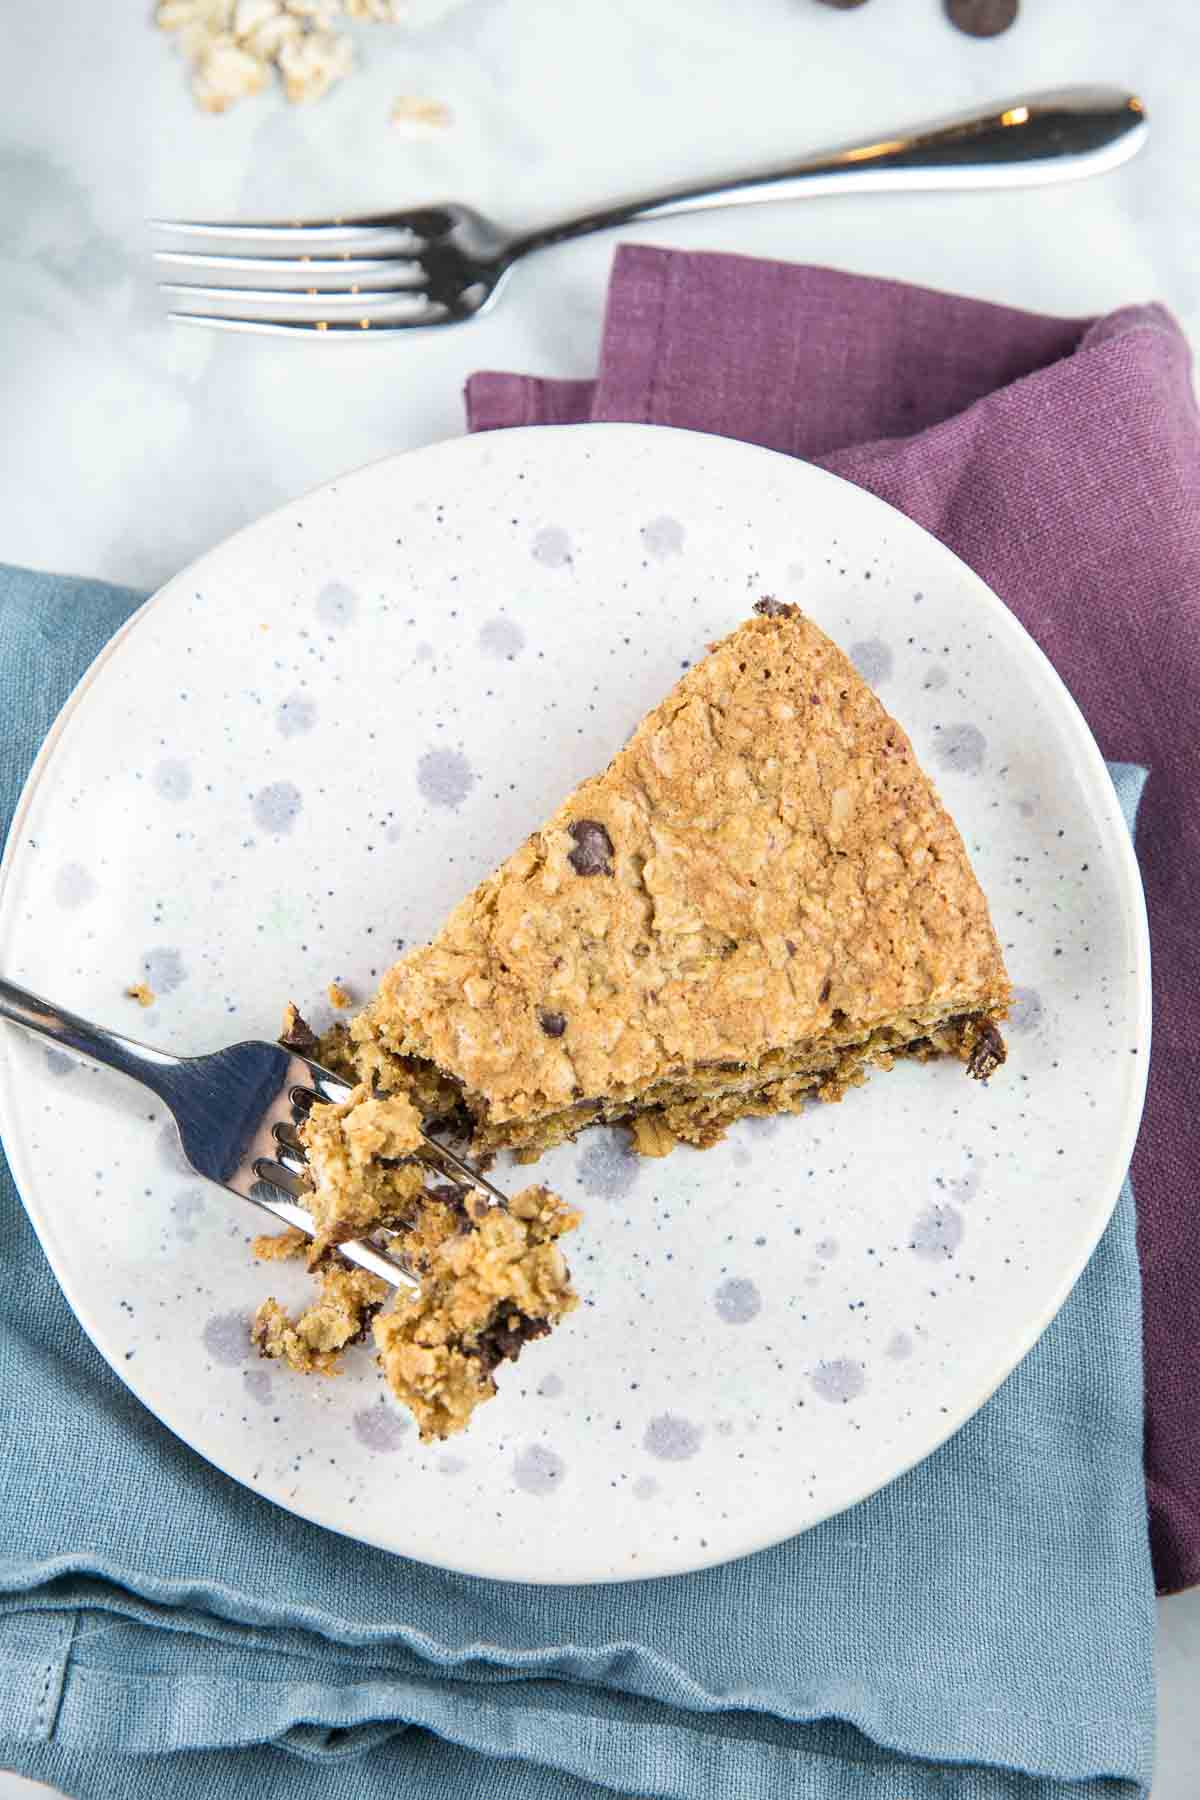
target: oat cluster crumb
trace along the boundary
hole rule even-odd
[[[293,1319],[273,1297],[263,1301],[255,1315],[251,1330],[252,1341],[264,1356],[283,1360],[300,1373],[333,1374],[339,1356],[348,1346],[365,1340],[372,1319],[391,1292],[386,1282],[362,1269],[331,1265],[321,1272],[318,1298]]]
[[[353,69],[354,44],[337,26],[342,21],[394,23],[404,14],[403,0],[158,0],[154,19],[159,28],[173,34],[190,68],[193,97],[202,111],[221,114],[237,102],[261,92],[276,76],[287,99],[295,104],[320,99]]]
[[[138,1005],[144,1008],[149,1008],[154,1004],[157,996],[152,988],[145,982],[133,983],[125,989],[125,996],[137,1002]]]
[[[416,95],[407,94],[398,96],[393,102],[389,116],[392,125],[405,130],[416,136],[427,136],[430,132],[443,131],[450,125],[452,118],[449,108],[440,101]]]
[[[625,1121],[640,1153],[661,1157],[681,1141],[707,1148],[740,1116],[800,1111],[813,1096],[832,1101],[899,1057],[959,1056],[972,1074],[986,1079],[1005,1057],[999,1028],[1011,994],[999,945],[960,836],[904,735],[838,647],[795,607],[770,599],[684,676],[599,777],[582,784],[542,828],[456,908],[432,943],[409,952],[386,974],[377,997],[350,1026],[347,1059],[374,1090],[391,1088],[390,1070],[426,1069],[457,1093],[478,1153],[507,1146],[526,1159],[596,1123]]]

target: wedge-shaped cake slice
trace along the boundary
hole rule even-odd
[[[989,1076],[1006,1054],[998,1028],[1011,995],[999,945],[960,836],[906,738],[837,646],[793,606],[763,600],[753,617],[715,646],[644,720],[604,773],[577,788],[549,821],[457,907],[433,942],[402,957],[351,1030],[350,1052],[360,1077],[377,1092],[441,1082],[468,1117],[476,1150],[513,1146],[528,1157],[596,1122],[627,1120],[643,1153],[662,1154],[680,1140],[707,1147],[740,1115],[796,1111],[814,1094],[831,1100],[898,1056],[959,1055],[972,1075]]]

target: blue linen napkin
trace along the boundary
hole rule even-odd
[[[55,1286],[0,1156],[0,1762],[79,1795],[286,1799],[585,1800],[612,1794],[685,1800],[1121,1800],[1147,1791],[1153,1742],[1152,1591],[1142,1478],[1140,1293],[1129,1185],[1096,1254],[1046,1336],[974,1419],[934,1456],[870,1500],[776,1549],[694,1576],[602,1587],[531,1588],[454,1576],[341,1539],[282,1512],[213,1470],[141,1409],[85,1338]],[[101,584],[0,567],[0,820],[6,830],[22,780],[63,698],[139,597]],[[1131,826],[1145,775],[1128,764],[1112,769]]]

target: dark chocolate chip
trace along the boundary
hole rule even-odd
[[[967,1064],[967,1074],[977,1079],[986,1080],[1006,1059],[1007,1052],[1004,1040],[993,1021],[986,1019],[978,1023],[978,1034]]]
[[[831,981],[828,977],[822,985],[819,996],[819,1001],[823,1004],[828,1001],[831,990]]]
[[[568,854],[568,860],[577,874],[586,877],[598,875],[612,876],[613,844],[603,824],[590,818],[573,821],[568,829],[576,847]]]
[[[789,939],[784,939],[785,947],[789,958],[794,957],[797,952],[797,947],[793,941]]]
[[[753,611],[763,617],[772,618],[790,616],[796,612],[795,607],[769,596],[763,596],[754,606]]]
[[[312,1057],[319,1047],[319,1040],[316,1034],[293,1006],[289,1012],[288,1029],[279,1036],[279,1042],[281,1046],[302,1055]]]
[[[865,4],[865,0],[819,0],[819,3],[832,7],[838,10],[849,10]]]
[[[466,1353],[478,1357],[489,1373],[502,1361],[517,1359],[524,1344],[532,1340],[548,1335],[550,1328],[548,1320],[531,1318],[521,1313],[515,1313],[505,1308],[480,1334],[474,1343],[464,1347]]]
[[[467,1205],[466,1190],[450,1184],[444,1184],[426,1188],[422,1195],[429,1200],[444,1205],[465,1223],[471,1224],[472,1217]]]
[[[985,38],[997,35],[1010,28],[1018,16],[1019,0],[945,0],[945,11],[952,24],[965,33],[974,37]]]
[[[551,1011],[539,1010],[538,1017],[542,1031],[551,1038],[560,1038],[564,1035],[566,1027],[566,1018],[562,1013]]]
[[[370,1337],[372,1324],[374,1318],[381,1308],[383,1302],[374,1302],[364,1306],[360,1325],[357,1331],[345,1341],[344,1347],[356,1346],[366,1341]]]

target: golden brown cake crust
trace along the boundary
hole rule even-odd
[[[460,904],[431,944],[408,953],[389,971],[374,1002],[352,1027],[357,1057],[379,1050],[427,1059],[462,1082],[469,1106],[495,1126],[535,1119],[597,1096],[633,1099],[653,1084],[711,1064],[754,1065],[771,1050],[860,1035],[897,1018],[924,1021],[977,1013],[1002,1018],[1010,994],[999,945],[958,832],[900,729],[835,644],[795,608],[770,604],[718,644],[645,719],[603,774],[581,785],[547,824]]]

